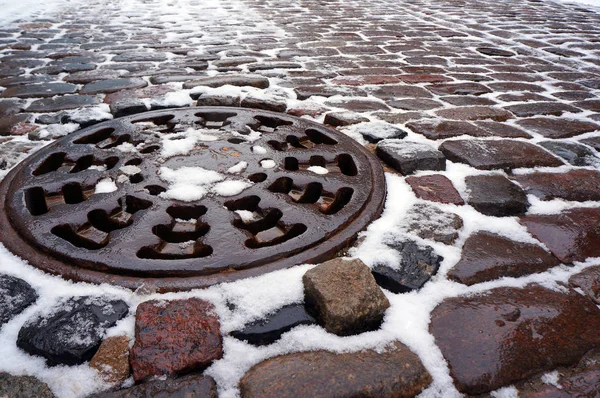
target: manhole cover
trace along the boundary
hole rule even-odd
[[[151,112],[104,122],[69,135],[44,148],[11,171],[1,184],[2,203],[0,240],[13,252],[40,269],[72,279],[100,283],[104,282],[135,288],[147,283],[163,291],[188,289],[255,275],[305,262],[315,262],[330,258],[381,212],[385,196],[385,181],[379,162],[360,145],[336,131],[302,119],[274,113],[234,108],[203,107]]]

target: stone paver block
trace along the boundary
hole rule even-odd
[[[575,261],[584,261],[587,257],[600,257],[600,208],[574,208],[558,214],[542,215],[531,215],[522,217],[520,221],[536,239],[540,240],[555,256],[565,263],[571,263]]]
[[[226,85],[239,86],[241,87],[246,86],[263,89],[268,88],[270,84],[268,78],[262,76],[250,75],[224,75],[222,76],[208,77],[190,81],[184,83],[183,88],[186,89],[190,89],[199,86],[204,86],[216,88]]]
[[[581,169],[577,170],[573,170],[563,173],[554,173],[536,172],[528,174],[516,175],[511,178],[517,181],[526,192],[534,195],[542,200],[550,200],[558,198],[570,201],[600,201],[600,172],[594,170]]]
[[[571,142],[561,141],[544,141],[537,143],[541,146],[558,156],[564,159],[569,163],[575,166],[600,166],[600,160],[591,149],[584,145]]]
[[[214,306],[208,302],[195,298],[184,300],[176,300],[163,302],[154,300],[145,302],[139,305],[136,313],[135,336],[135,342],[130,352],[130,362],[132,367],[134,379],[140,381],[156,376],[190,372],[194,370],[202,369],[210,365],[213,361],[221,358],[223,349],[219,318],[214,314]]]
[[[381,141],[377,144],[376,151],[377,156],[390,166],[404,175],[408,175],[413,173],[418,170],[445,170],[446,166],[446,161],[442,153],[433,147],[426,144],[395,139],[386,139]]]
[[[517,185],[502,175],[479,175],[467,176],[465,180],[469,195],[467,200],[468,204],[472,206],[478,211],[486,215],[499,217],[520,215],[525,213],[528,209],[529,205],[525,192]]]
[[[472,395],[488,392],[526,378],[536,373],[552,369],[561,365],[575,364],[587,351],[600,345],[600,335],[596,332],[600,326],[600,310],[587,298],[571,291],[567,294],[547,289],[539,285],[531,284],[522,289],[505,287],[493,289],[479,296],[450,298],[445,300],[432,312],[430,330],[442,353],[448,362],[451,374],[459,391]]]
[[[563,162],[540,147],[526,142],[511,140],[453,140],[442,143],[439,148],[442,153],[451,161],[465,163],[478,169],[485,170],[502,169],[507,171],[517,168],[546,167],[555,167],[563,165]]]
[[[396,342],[384,352],[380,353],[370,350],[353,353],[337,354],[325,351],[321,351],[290,354],[272,358],[253,367],[240,382],[241,394],[243,398],[251,398],[283,396],[340,397],[355,397],[407,398],[415,396],[431,383],[431,377],[425,369],[417,356],[401,343]]]
[[[438,121],[434,122],[424,121],[406,123],[406,126],[416,133],[423,135],[428,138],[433,140],[449,138],[467,135],[475,137],[481,137],[490,136],[491,134],[485,130],[470,123],[462,121]]]
[[[517,122],[518,125],[527,131],[539,134],[545,137],[554,139],[561,138],[567,138],[595,131],[600,130],[600,125],[594,123],[578,120],[562,118],[540,118],[523,119]]]
[[[319,322],[328,332],[340,335],[347,335],[360,333],[378,327],[382,320],[386,309],[391,305],[376,283],[367,266],[358,259],[347,261],[340,259],[333,259],[310,270],[303,276],[303,280],[306,306],[315,314]]]
[[[119,384],[123,383],[130,375],[129,354],[129,338],[126,336],[113,336],[105,339],[101,344],[98,350],[90,362],[90,367],[96,369],[104,380],[110,383]]]
[[[466,240],[462,250],[462,256],[460,260],[448,273],[449,278],[468,285],[489,281],[505,277],[517,277],[545,271],[557,265],[561,262],[538,245],[514,241],[508,238],[484,231],[480,231],[472,235]]]
[[[416,196],[422,199],[442,203],[450,203],[458,205],[463,205],[464,201],[449,179],[442,175],[436,174],[438,175],[429,175],[416,177],[414,176],[407,177],[405,181],[409,184],[415,193]]]

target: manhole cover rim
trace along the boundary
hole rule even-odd
[[[383,170],[378,160],[359,144],[337,131],[314,122],[279,113],[241,108],[215,107],[194,107],[146,112],[121,119],[144,119],[175,112],[253,112],[282,119],[299,120],[304,124],[311,125],[327,131],[335,137],[344,137],[354,150],[364,155],[369,167],[372,186],[382,189],[371,189],[369,198],[348,224],[324,241],[292,255],[254,268],[238,269],[227,272],[194,276],[158,277],[149,277],[122,275],[70,265],[68,256],[62,259],[58,256],[45,253],[44,249],[21,237],[10,221],[6,211],[6,199],[14,179],[30,164],[27,160],[33,158],[38,152],[21,163],[8,173],[0,185],[0,193],[3,199],[0,204],[0,223],[5,226],[0,232],[0,241],[12,252],[28,261],[36,267],[53,274],[59,274],[68,279],[97,283],[110,283],[133,289],[145,284],[154,286],[162,291],[185,290],[204,287],[219,283],[258,275],[298,264],[310,262],[316,263],[331,258],[332,254],[344,248],[355,238],[356,234],[377,218],[383,209],[386,194]],[[88,132],[98,129],[99,124],[74,132],[82,137]],[[40,150],[49,153],[55,148],[60,147],[61,139]],[[120,122],[116,118],[113,122]]]

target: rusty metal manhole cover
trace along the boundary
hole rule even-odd
[[[105,282],[133,288],[149,283],[162,291],[188,289],[255,275],[305,262],[315,262],[330,258],[381,212],[385,196],[385,181],[379,162],[360,145],[344,135],[316,123],[276,113],[235,108],[200,107],[151,112],[104,122],[69,135],[44,148],[11,171],[1,184],[0,239],[8,249],[40,269],[72,279],[100,283]]]

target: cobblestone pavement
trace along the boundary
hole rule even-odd
[[[217,0],[199,3],[191,0],[93,0],[60,13],[0,28],[0,105],[0,167],[2,174],[47,142],[101,121],[149,110],[195,105],[217,105],[259,108],[315,119],[337,128],[366,145],[384,161],[389,180],[404,185],[416,204],[407,211],[403,234],[430,247],[427,252],[408,242],[389,242],[385,245],[412,256],[415,264],[402,263],[411,278],[388,271],[358,246],[356,254],[370,266],[378,284],[394,294],[427,287],[426,282],[439,270],[436,283],[476,286],[459,292],[487,294],[432,300],[428,338],[403,341],[420,356],[420,360],[403,345],[396,346],[380,361],[375,351],[334,356],[323,351],[276,357],[249,370],[242,363],[228,380],[225,372],[213,371],[216,381],[202,375],[139,385],[137,394],[163,391],[201,391],[228,396],[314,395],[332,396],[329,389],[368,396],[398,396],[397,388],[416,394],[425,388],[429,396],[477,395],[503,388],[505,393],[539,397],[600,395],[600,369],[597,364],[600,318],[598,314],[600,271],[592,259],[600,257],[600,37],[600,14],[576,6],[537,0],[473,1],[417,0],[413,1],[381,0],[376,2],[301,0]],[[202,359],[202,367],[223,356],[230,364],[238,346],[230,342],[222,346],[217,319],[209,316],[211,357]],[[278,322],[290,327],[318,322],[300,308],[285,308]],[[236,332],[245,339],[272,343],[272,330]],[[397,375],[381,365],[382,361],[410,367],[414,373]],[[120,372],[128,378],[127,345],[121,339]],[[361,370],[351,384],[340,370],[347,362]],[[535,274],[548,275],[564,285],[547,290]],[[320,362],[330,379],[311,374],[313,362]],[[502,222],[528,236],[505,236]],[[272,385],[267,380],[293,378],[300,384]],[[435,344],[438,357],[426,357],[424,346]],[[193,364],[162,364],[169,369],[189,370]],[[443,259],[433,253],[441,247],[456,255]],[[173,306],[208,308],[210,304],[191,302]],[[176,315],[172,315],[173,330],[181,332]],[[493,284],[501,277],[513,278],[501,286]],[[405,302],[390,297],[392,309]],[[474,223],[468,219],[474,214],[486,216]],[[152,315],[137,315],[152,325]],[[448,365],[435,363],[443,357]]]

